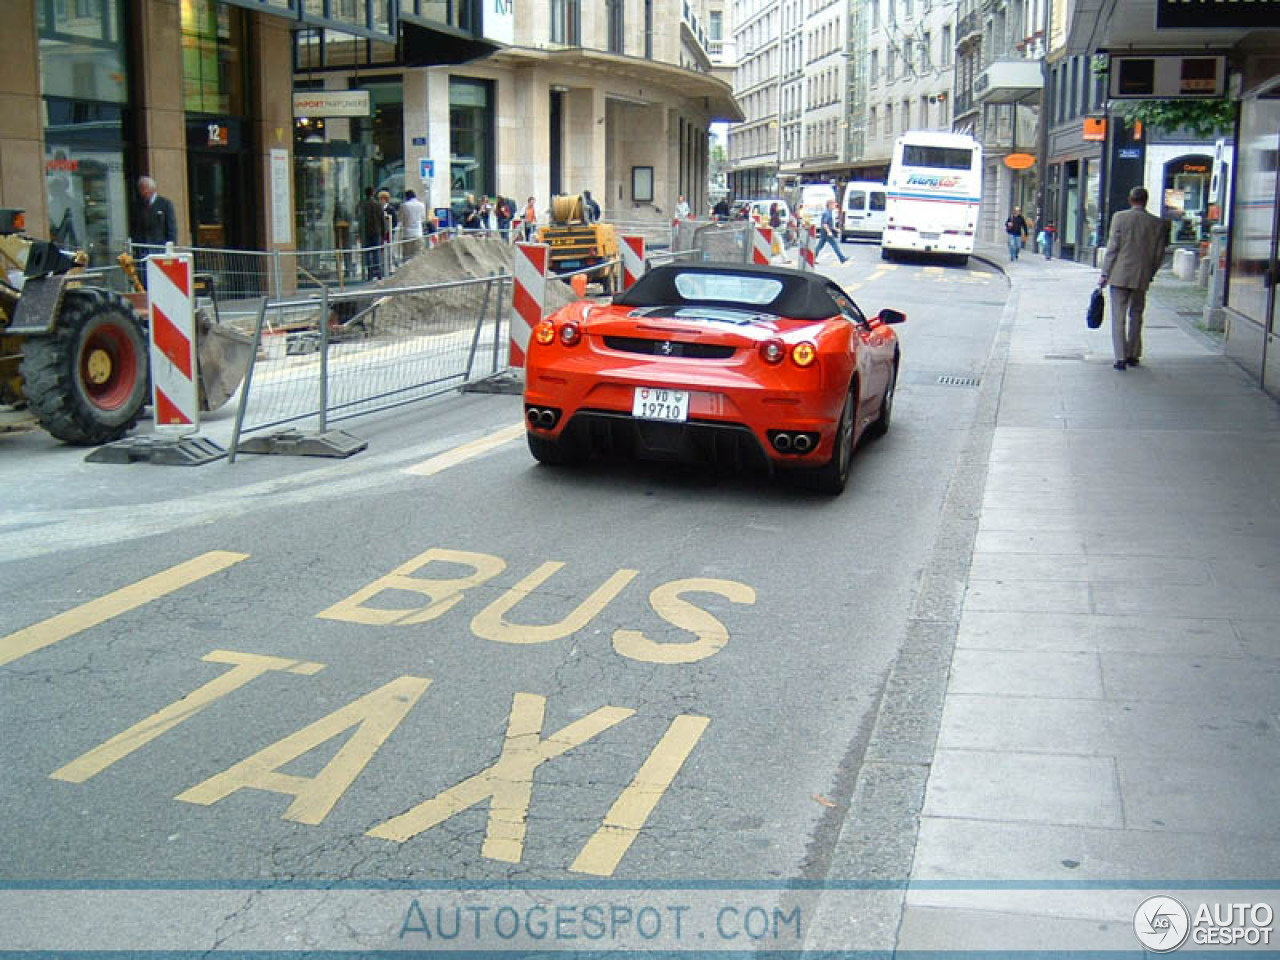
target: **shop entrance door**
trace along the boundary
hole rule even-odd
[[[190,218],[193,247],[218,249],[256,249],[257,217],[253,201],[252,178],[249,174],[246,155],[237,152],[188,151],[188,176],[190,200]]]

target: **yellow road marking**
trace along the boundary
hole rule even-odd
[[[235,664],[233,668],[60,768],[49,776],[54,779],[75,783],[82,783],[203,710],[217,700],[270,671],[283,671],[303,675],[314,675],[324,668],[323,664],[215,649],[201,659],[205,662]]]
[[[420,476],[432,476],[512,441],[525,433],[525,425],[521,423],[500,430],[487,436],[461,445],[418,464],[403,469],[403,473]]]
[[[248,558],[248,554],[219,551],[211,551],[41,622],[25,628],[0,639],[0,667],[175,591]]]
[[[632,709],[605,706],[546,737],[541,737],[547,699],[536,694],[515,693],[500,759],[486,769],[413,808],[367,831],[367,835],[403,843],[485,800],[491,801],[482,855],[490,859],[518,864],[522,857],[535,772],[542,763],[562,755],[636,713]]]
[[[496,576],[506,568],[506,562],[499,557],[480,553],[431,548],[343,600],[321,612],[315,617],[369,625],[419,624],[431,621],[447,612],[462,600],[465,591]],[[393,592],[416,593],[432,600],[426,607],[392,607],[386,597],[382,606],[372,607],[362,605],[380,593]],[[446,564],[471,567],[474,572],[469,576],[438,579],[412,576],[418,571],[436,561]]]
[[[666,622],[695,634],[698,640],[690,642],[667,642],[651,640],[641,631],[620,629],[613,632],[612,642],[615,652],[634,660],[660,664],[681,664],[697,662],[718,653],[730,640],[729,632],[716,617],[683,599],[684,592],[703,592],[716,594],[738,604],[755,604],[757,594],[750,586],[733,581],[702,578],[693,578],[668,582],[653,589],[649,598],[651,606]]]
[[[677,716],[630,783],[617,798],[600,827],[587,842],[571,866],[571,871],[602,876],[611,876],[710,723],[710,718],[696,715]]]
[[[615,598],[619,595],[638,574],[638,570],[624,569],[618,570],[559,623],[546,625],[513,624],[505,618],[509,612],[564,566],[562,562],[548,561],[507,591],[473,618],[470,628],[476,636],[498,642],[514,644],[536,644],[564,638],[581,630]]]
[[[208,806],[241,789],[250,788],[290,795],[295,797],[282,818],[310,825],[321,823],[344,793],[430,685],[432,680],[403,675],[178,795],[175,799]],[[306,777],[281,773],[279,769],[353,727],[357,728],[316,777]]]

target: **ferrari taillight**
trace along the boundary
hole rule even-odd
[[[766,363],[773,364],[781,363],[786,354],[786,348],[782,341],[778,340],[767,340],[760,344],[760,354]]]
[[[534,338],[537,343],[544,346],[552,344],[555,339],[555,326],[548,320],[542,320],[536,326],[534,330]]]
[[[792,347],[792,359],[795,364],[800,367],[807,367],[813,364],[816,359],[817,355],[816,347],[812,343],[806,342],[802,342]]]
[[[572,346],[579,342],[581,338],[580,328],[577,323],[571,322],[566,322],[560,326],[560,338],[562,343],[566,346]]]

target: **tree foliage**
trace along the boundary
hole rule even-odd
[[[1115,111],[1130,128],[1138,120],[1148,127],[1168,132],[1184,129],[1197,138],[1208,139],[1229,134],[1234,126],[1236,105],[1231,101],[1226,99],[1210,100],[1152,100],[1122,101],[1114,104]]]

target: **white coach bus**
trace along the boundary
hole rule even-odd
[[[897,252],[913,251],[954,257],[964,264],[973,250],[982,196],[983,155],[980,143],[968,135],[914,130],[897,138],[887,182],[887,206],[881,253],[883,259],[892,259]]]

